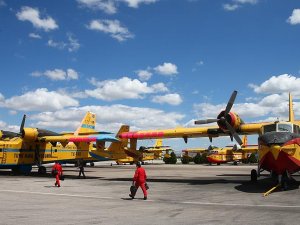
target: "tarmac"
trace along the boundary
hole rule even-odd
[[[159,161],[144,165],[148,176],[148,183],[150,187],[148,191],[148,200],[144,201],[141,189],[137,191],[136,199],[132,200],[128,196],[133,174],[135,169],[135,165],[110,165],[111,162],[98,162],[95,167],[85,167],[86,179],[77,179],[79,170],[73,166],[64,166],[65,178],[60,189],[54,186],[55,179],[49,175],[45,176],[38,176],[35,167],[31,176],[13,176],[7,171],[0,171],[0,224],[6,225],[13,224],[54,224],[58,225],[63,224],[130,224],[134,225],[161,224],[276,224],[300,224],[300,203],[299,192],[300,176],[297,174],[293,176],[297,181],[286,191],[277,190],[265,198],[261,195],[275,185],[266,172],[257,183],[250,183],[250,171],[257,165],[240,165],[236,166],[229,164],[217,166],[199,165],[192,164],[186,165],[179,164],[173,165],[166,165]],[[46,170],[50,173],[50,165]]]

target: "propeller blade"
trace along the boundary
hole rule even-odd
[[[238,144],[242,145],[242,143],[243,143],[241,139],[232,126],[225,120],[225,123],[227,128],[230,132],[230,133],[238,143]]]
[[[26,114],[24,114],[21,124],[20,129],[20,133],[22,133],[25,123],[26,118]]]
[[[225,111],[225,116],[229,113],[234,103],[235,99],[237,95],[237,91],[233,91],[233,92],[227,104]]]
[[[220,120],[218,119],[207,119],[205,120],[197,120],[193,123],[197,124],[195,125],[200,124],[205,124],[217,122]]]

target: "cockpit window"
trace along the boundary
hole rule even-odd
[[[264,128],[264,133],[273,132],[271,131],[276,131],[276,124],[272,124],[268,125],[265,125]]]
[[[299,134],[299,126],[297,125],[293,125],[293,127],[294,133]]]
[[[292,132],[293,131],[292,126],[291,124],[280,124],[279,122],[278,127],[278,131],[281,132]]]

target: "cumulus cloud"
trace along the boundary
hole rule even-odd
[[[39,34],[33,33],[29,33],[29,37],[35,39],[41,39],[42,38]]]
[[[108,14],[113,14],[117,13],[117,8],[120,2],[121,3],[126,3],[128,7],[134,8],[138,8],[140,4],[149,4],[157,2],[159,0],[77,0],[77,3],[78,1],[80,7],[84,7],[93,10],[100,10]]]
[[[94,10],[100,10],[108,14],[114,14],[117,12],[116,1],[112,0],[77,0],[77,1],[81,7],[85,7]]]
[[[283,74],[278,76],[273,76],[269,79],[265,81],[261,84],[260,85],[250,84],[248,85],[257,93],[262,93],[269,94],[287,92],[291,92],[294,94],[299,95],[300,93],[299,84],[300,86],[300,78],[298,78],[292,75],[287,74]]]
[[[292,25],[295,25],[300,24],[300,9],[294,9],[291,16],[287,19],[287,22]]]
[[[79,42],[76,38],[74,38],[72,34],[68,33],[67,36],[68,41],[66,42],[61,41],[59,42],[55,41],[51,39],[48,40],[47,45],[50,47],[56,48],[61,50],[66,49],[70,52],[76,52],[80,47],[81,46]]]
[[[140,4],[148,4],[157,2],[159,0],[120,0],[127,3],[129,7],[136,8],[138,8]]]
[[[39,29],[43,29],[45,31],[50,31],[58,28],[58,26],[53,18],[49,16],[44,17],[46,18],[41,18],[39,10],[36,8],[29,7],[27,6],[23,6],[20,11],[16,13],[17,18],[22,21],[27,21],[31,22],[34,27]]]
[[[224,10],[229,11],[234,11],[241,7],[243,6],[241,5],[249,4],[253,5],[259,2],[257,1],[259,0],[232,0],[231,2],[233,3],[223,4],[223,6]]]
[[[121,25],[120,21],[116,20],[92,20],[87,27],[88,29],[93,30],[100,31],[110,35],[113,38],[121,42],[129,39],[134,37],[134,35],[125,27]]]
[[[172,94],[160,95],[155,96],[152,98],[152,102],[159,103],[159,104],[163,104],[178,105],[182,103],[182,99],[180,95],[176,93]]]
[[[131,130],[148,129],[156,129],[170,127],[175,127],[179,125],[181,120],[185,117],[185,115],[173,112],[164,112],[166,111],[151,108],[137,107],[132,107],[119,104],[105,106],[95,105],[80,107],[75,107],[49,112],[42,112],[31,116],[30,119],[35,120],[34,126],[39,127],[58,128],[68,130],[72,129],[75,130],[79,124],[86,112],[89,111],[96,113],[97,120],[96,125],[96,130],[103,130],[117,132],[122,124],[129,124]]]
[[[41,72],[37,71],[33,72],[31,75],[35,77],[45,76],[52,80],[56,81],[63,80],[77,80],[78,78],[78,72],[77,72],[73,69],[70,68],[65,71],[61,69],[47,70],[45,72]]]
[[[166,63],[166,62],[161,65],[159,65],[153,69],[159,74],[164,75],[171,75],[178,74],[177,67],[176,65],[171,63]]]
[[[10,125],[5,122],[0,120],[0,130],[10,131],[13,132],[17,132],[17,134],[20,130],[20,124],[19,126],[15,125]]]
[[[136,72],[138,76],[141,81],[145,81],[149,80],[152,76],[152,71],[151,73],[148,69],[146,70],[137,70]]]
[[[124,99],[139,99],[143,98],[145,94],[150,94],[150,93],[167,91],[168,89],[161,83],[155,84],[149,87],[146,82],[142,82],[136,79],[131,79],[127,77],[123,77],[117,80],[112,80],[98,81],[94,78],[90,79],[90,83],[97,87],[96,89],[92,90],[85,90],[85,93],[89,96],[107,101],[117,100]]]
[[[39,88],[34,91],[30,91],[22,95],[18,96],[14,96],[10,98],[6,99],[0,99],[0,107],[3,107],[19,111],[53,111],[62,109],[66,107],[79,106],[79,102],[76,100],[66,95],[63,95],[57,92],[53,91],[49,91],[45,88]]]
[[[0,7],[2,7],[6,6],[6,4],[4,0],[0,0]]]

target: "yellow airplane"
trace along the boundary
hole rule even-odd
[[[0,168],[11,169],[15,173],[29,174],[31,172],[33,164],[39,167],[38,171],[41,175],[46,173],[46,168],[41,164],[57,161],[65,161],[74,159],[87,158],[89,157],[89,150],[93,148],[92,142],[96,142],[96,150],[103,150],[106,141],[114,142],[119,140],[109,135],[112,133],[106,132],[101,132],[95,131],[95,125],[96,115],[88,111],[75,133],[65,133],[61,134],[48,130],[37,128],[28,128],[24,127],[26,115],[24,115],[20,128],[20,133],[16,133],[15,137],[7,138],[0,140]]]
[[[213,137],[226,136],[230,136],[232,140],[234,138],[241,146],[242,142],[239,135],[259,134],[258,143],[258,155],[259,161],[257,170],[251,170],[251,180],[255,182],[260,175],[261,171],[265,170],[270,172],[278,177],[278,184],[279,182],[285,189],[291,174],[300,171],[300,127],[299,129],[300,121],[294,120],[294,117],[291,93],[289,96],[289,120],[285,122],[278,121],[272,122],[250,123],[246,123],[235,113],[230,111],[233,105],[238,91],[234,91],[231,96],[225,110],[221,111],[216,119],[197,120],[194,124],[204,124],[216,122],[218,125],[212,126],[189,128],[180,128],[161,130],[148,130],[132,132],[123,132],[119,137],[123,139],[130,139],[130,147],[135,149],[136,145],[137,139],[175,138],[181,137],[187,142],[188,138],[197,137],[208,137],[211,141]]]
[[[224,147],[225,148],[210,148],[212,149],[208,151],[207,159],[210,164],[215,163],[219,165],[222,163],[233,162],[234,166],[238,164],[238,162],[248,159],[251,154],[253,153],[257,153],[258,149],[258,145],[253,145],[249,146],[247,143],[247,136],[243,136],[243,143],[240,149],[239,147],[238,149],[237,145]]]
[[[132,164],[138,161],[142,161],[142,162],[155,159],[155,154],[150,152],[150,153],[146,151],[132,150],[128,149],[127,144],[128,146],[128,141],[127,139],[123,139],[120,141],[111,143],[109,147],[101,150],[93,151],[90,152],[90,156],[98,160],[103,160],[103,158],[108,158],[108,159],[116,161],[117,164],[121,164],[126,163]],[[122,125],[116,136],[117,137],[122,133],[130,131],[129,130],[129,126],[125,125]]]
[[[157,139],[154,145],[154,146],[145,147],[143,146],[140,147],[139,150],[140,151],[144,153],[153,153],[154,155],[154,159],[161,159],[163,157],[168,157],[173,150],[170,146],[164,146],[163,143],[162,139]]]

